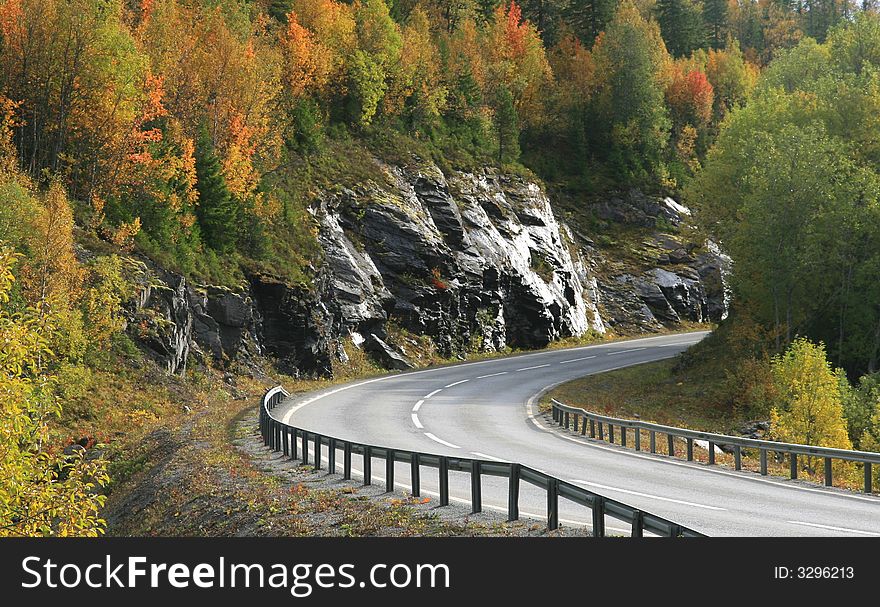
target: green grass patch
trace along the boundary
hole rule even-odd
[[[746,419],[728,407],[720,377],[705,367],[677,371],[675,358],[589,376],[565,383],[550,391],[543,399],[543,406],[548,407],[551,398],[593,412],[621,418],[635,419],[662,424],[713,432],[730,433]]]

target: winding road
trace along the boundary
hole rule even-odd
[[[537,397],[551,386],[583,376],[672,357],[703,338],[707,333],[686,333],[559,350],[551,350],[383,376],[290,397],[273,412],[273,417],[307,430],[349,440],[400,449],[522,463],[607,496],[667,518],[711,536],[880,536],[880,498],[804,483],[642,453],[556,431],[537,411]],[[506,511],[507,482],[504,478],[483,477],[483,508]],[[521,491],[521,515],[544,518],[546,499],[544,491],[523,484]],[[590,510],[560,500],[560,522],[564,525],[590,525]],[[450,494],[453,500],[469,503],[470,483],[467,473],[450,473]],[[423,494],[436,496],[437,476],[426,469],[421,476]],[[399,463],[394,475],[398,489],[408,490],[409,465]],[[609,518],[605,523],[610,533],[628,533],[627,525]],[[373,465],[373,482],[384,483],[384,467]],[[363,469],[355,458],[356,471]]]

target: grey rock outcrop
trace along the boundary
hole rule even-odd
[[[547,194],[539,185],[524,178],[489,168],[474,172],[442,171],[433,164],[416,159],[406,167],[377,163],[377,178],[349,188],[340,187],[319,193],[311,207],[323,256],[308,285],[293,285],[275,276],[253,275],[238,289],[189,284],[182,277],[145,263],[136,300],[131,304],[129,331],[170,373],[182,372],[191,353],[207,363],[256,365],[261,355],[270,355],[282,371],[294,375],[332,375],[334,363],[348,358],[342,339],[350,337],[385,368],[404,369],[413,366],[388,325],[430,338],[438,354],[461,358],[469,352],[542,347],[557,339],[614,329],[618,333],[650,332],[685,321],[719,320],[726,315],[729,295],[725,279],[731,262],[711,243],[699,246],[673,233],[688,222],[689,210],[670,199],[655,199],[634,191],[596,204],[595,214],[600,220],[620,223],[646,236],[639,261],[617,259],[617,250],[599,247],[580,225],[567,225],[556,217]]]
[[[192,341],[193,314],[188,301],[187,292],[188,286],[184,277],[150,267],[143,263],[133,262],[134,280],[136,287],[135,299],[127,305],[127,322],[131,334],[135,336],[149,354],[170,374],[181,374],[185,371]]]
[[[575,265],[546,195],[536,184],[491,170],[445,176],[436,166],[422,164],[415,169],[382,165],[386,177],[385,184],[367,183],[355,190],[345,189],[324,195],[312,210],[321,227],[320,241],[325,252],[326,272],[330,277],[325,300],[338,335],[353,331],[369,335],[389,319],[415,333],[430,336],[443,356],[459,355],[475,347],[489,352],[509,346],[540,347],[562,337],[582,335],[590,326],[583,279],[586,270]]]
[[[372,354],[382,363],[385,368],[395,370],[407,370],[413,368],[414,365],[388,344],[374,334],[370,334],[366,339],[363,345],[364,350]]]

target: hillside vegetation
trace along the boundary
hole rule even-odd
[[[383,178],[375,160],[403,163],[414,156],[455,170],[491,166],[542,180],[565,200],[566,212],[590,222],[594,201],[632,190],[678,197],[694,207],[702,239],[711,238],[732,254],[735,308],[716,336],[685,358],[684,365],[725,360],[721,401],[728,409],[747,407],[773,418],[777,436],[875,449],[880,442],[877,371],[880,342],[878,180],[880,20],[871,2],[768,0],[350,0],[0,0],[0,438],[0,535],[96,535],[106,530],[100,514],[107,490],[147,466],[127,444],[157,424],[176,425],[183,408],[258,394],[263,380],[206,365],[171,378],[143,355],[124,307],[134,296],[131,260],[139,256],[194,281],[238,287],[250,273],[265,272],[308,290],[318,276],[322,254],[312,207],[317,194]],[[819,370],[824,417],[816,417],[798,369],[802,362]]]

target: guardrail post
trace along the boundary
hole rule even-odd
[[[570,416],[569,412],[566,411],[564,414],[564,427],[566,430],[569,429],[570,423]]]
[[[621,426],[621,445],[624,447],[628,446],[627,445],[627,429],[625,426]]]
[[[307,465],[309,461],[308,435],[308,432],[302,429],[301,441],[302,443],[302,456],[301,460],[303,465]]]
[[[608,424],[609,442],[614,445],[615,440],[614,425],[610,423]]]
[[[588,421],[586,416],[583,416],[583,420],[581,426],[581,434],[582,436],[586,436],[587,428],[587,421]]]
[[[708,461],[709,465],[715,465],[715,444],[711,440],[708,444]]]
[[[273,419],[269,418],[266,423],[266,436],[265,445],[271,450],[272,431],[272,427]]]
[[[413,496],[420,497],[420,457],[419,453],[413,452],[411,455],[411,491]]]
[[[445,456],[441,456],[439,460],[438,472],[439,474],[439,480],[440,506],[446,506],[449,504],[449,490],[448,467],[448,458]]]
[[[328,474],[335,474],[336,466],[336,458],[337,442],[335,438],[328,438]]]
[[[670,524],[670,532],[669,537],[676,538],[680,537],[682,534],[682,526],[678,524]]]
[[[394,492],[395,459],[395,451],[388,449],[386,452],[386,492]]]
[[[693,438],[687,438],[686,455],[688,461],[693,461],[694,457],[693,446]]]
[[[548,479],[547,496],[547,525],[549,530],[556,530],[558,527],[558,480],[551,477]]]
[[[650,452],[655,455],[656,452],[656,433],[653,429],[649,433],[649,442]]]
[[[790,476],[793,480],[798,478],[797,461],[797,455],[794,453],[790,453]]]
[[[519,495],[520,479],[521,465],[517,463],[510,464],[508,506],[508,521],[515,521],[519,519]]]
[[[634,510],[633,513],[632,520],[631,537],[635,538],[639,538],[643,537],[644,525],[644,516],[641,510]]]
[[[639,428],[635,428],[634,430],[635,446],[635,450],[637,451],[641,451],[641,431]]]
[[[553,423],[557,422],[559,411],[555,404],[551,407],[552,417]]]
[[[595,439],[596,435],[596,427],[595,420],[590,419],[590,437]]]
[[[579,430],[579,417],[581,417],[577,414],[573,414],[573,430],[576,434]]]
[[[314,437],[314,470],[320,470],[322,463],[322,458],[321,454],[322,450],[322,438],[320,434],[315,434]]]
[[[297,459],[298,455],[298,449],[297,440],[298,432],[296,428],[292,426],[291,431],[291,452],[290,459],[293,460]]]
[[[872,465],[869,461],[864,464],[864,492],[870,494],[872,493]]]
[[[833,482],[832,473],[832,460],[829,456],[824,459],[824,475],[825,477],[824,482],[825,486],[832,486]]]
[[[734,445],[734,449],[735,469],[738,471],[742,469],[742,451],[740,445]]]
[[[478,513],[482,511],[481,488],[481,463],[478,459],[471,462],[471,497],[472,513]]]
[[[274,438],[274,420],[270,418],[268,426],[268,442],[267,444],[270,450],[274,450],[273,440]]]
[[[598,434],[599,440],[604,440],[604,433],[603,424],[602,422],[598,422]]]
[[[363,448],[363,470],[364,474],[363,485],[368,487],[372,482],[372,451],[370,446],[365,445]]]
[[[675,456],[674,436],[671,434],[667,434],[667,442],[668,454],[671,458]]]
[[[343,445],[343,480],[351,480],[352,458],[352,445],[350,441],[345,441]]]
[[[289,426],[283,426],[282,431],[283,436],[282,443],[282,453],[285,457],[289,455]]]
[[[594,537],[605,537],[605,499],[597,495],[594,494],[591,508],[592,512],[592,529]]]
[[[767,450],[762,448],[760,451],[760,475],[766,476],[768,473]]]

